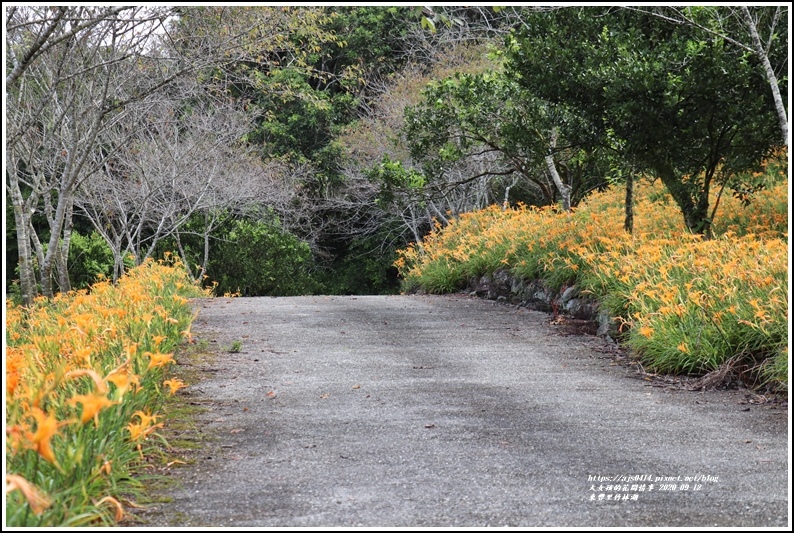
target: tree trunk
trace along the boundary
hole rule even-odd
[[[634,181],[634,177],[632,172],[628,172],[626,176],[625,212],[624,229],[627,233],[632,234],[633,232],[633,220],[634,216],[633,211]]]
[[[208,230],[205,229],[203,236],[203,241],[204,246],[202,264],[200,273],[198,277],[199,282],[203,284],[207,271],[208,265],[210,244],[209,237],[210,234]]]
[[[568,185],[563,183],[558,173],[552,155],[546,155],[545,159],[548,169],[557,188],[560,193],[562,202],[562,207],[565,212],[570,212],[571,208],[571,187]]]
[[[187,256],[183,245],[181,241],[180,233],[181,232],[177,231],[174,233],[174,237],[181,260],[182,261],[186,272],[191,281],[195,282],[196,278],[193,276],[188,256]]]
[[[710,236],[710,224],[708,218],[708,188],[704,197],[702,190],[693,190],[681,181],[670,163],[664,165],[658,165],[656,169],[662,181],[679,207],[684,217],[685,225],[691,232]]]
[[[742,12],[753,42],[753,48],[757,56],[761,62],[772,91],[776,110],[778,116],[784,144],[788,147],[788,122],[785,107],[781,96],[777,79],[768,57],[764,50],[754,22],[747,6],[742,6]]]
[[[70,192],[62,190],[58,196],[57,205],[50,223],[50,237],[44,258],[40,267],[40,274],[42,290],[42,294],[48,298],[54,297],[53,278],[53,269],[55,265],[56,255],[60,253],[59,244],[63,234],[67,212],[71,212],[70,205],[72,198]]]
[[[113,251],[114,261],[113,278],[112,280],[114,284],[123,276],[124,272],[123,252],[119,252],[114,246]]]
[[[14,172],[8,169],[9,183],[8,190],[10,194],[14,213],[19,260],[20,289],[23,305],[30,305],[37,295],[37,288],[34,267],[33,252],[31,248],[31,229],[29,208],[24,199]]]
[[[58,272],[59,290],[62,292],[68,292],[71,288],[68,269],[69,250],[73,226],[73,205],[71,202],[67,207],[64,223],[63,237],[61,241],[56,259],[56,267]]]
[[[572,189],[570,185],[564,184],[557,170],[553,157],[551,154],[545,156],[545,161],[548,169],[553,181],[561,196],[562,203],[562,207],[565,212],[570,212],[571,208],[571,191]],[[556,128],[553,128],[551,134],[550,143],[550,147],[552,151],[556,148],[557,134]]]

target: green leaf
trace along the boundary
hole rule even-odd
[[[436,31],[436,27],[435,24],[430,18],[426,17],[423,16],[421,20],[421,25],[423,29],[429,30],[433,33],[437,32]]]

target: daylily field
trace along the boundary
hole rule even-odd
[[[116,285],[100,280],[90,290],[61,294],[49,301],[42,297],[27,309],[6,303],[7,348],[5,358],[6,388],[6,526],[70,526],[111,524],[123,517],[128,500],[139,483],[134,477],[147,469],[146,455],[163,421],[162,399],[186,385],[176,378],[169,378],[168,369],[178,345],[190,337],[190,325],[193,317],[187,297],[203,295],[188,279],[180,263],[167,264],[150,261],[128,273]]]
[[[622,341],[631,347],[647,370],[700,375],[728,366],[739,368],[759,385],[784,390],[788,385],[788,190],[785,160],[767,164],[768,182],[778,183],[756,192],[747,207],[727,189],[723,192],[713,226],[715,237],[709,241],[686,231],[680,211],[661,184],[642,181],[635,187],[634,232],[630,235],[623,230],[624,189],[616,188],[591,195],[570,214],[522,206],[505,209],[500,205],[460,216],[445,227],[439,226],[418,245],[403,250],[397,264],[406,290],[418,288],[434,294],[463,289],[471,278],[504,270],[526,280],[542,279],[555,288],[574,285],[597,301],[615,318]]]

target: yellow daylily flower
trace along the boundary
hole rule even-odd
[[[164,354],[157,352],[146,352],[143,354],[150,358],[150,362],[146,369],[148,370],[154,367],[161,367],[167,364],[176,362],[173,359],[173,354]]]

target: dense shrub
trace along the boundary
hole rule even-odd
[[[208,279],[217,284],[216,293],[238,293],[245,296],[286,296],[312,293],[314,285],[310,273],[312,257],[308,244],[282,229],[278,221],[257,221],[245,219],[239,219],[232,222],[230,230],[214,242],[208,265]]]
[[[68,263],[70,283],[73,289],[83,289],[88,287],[101,277],[111,278],[113,274],[114,259],[112,251],[102,236],[96,232],[92,232],[86,236],[74,231],[71,237]]]

